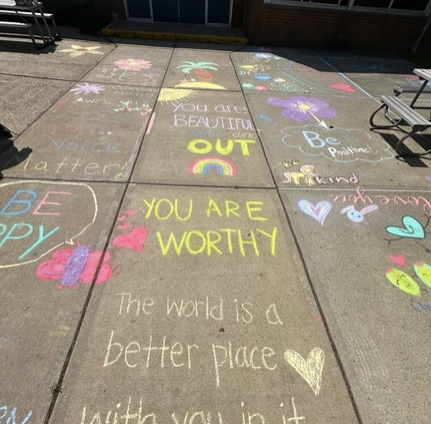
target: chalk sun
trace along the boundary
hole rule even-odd
[[[188,82],[182,83],[176,86],[176,88],[194,88],[205,89],[222,90],[226,90],[226,88],[220,85],[206,82],[202,82],[196,81],[197,82],[192,82]]]
[[[159,95],[158,100],[160,102],[174,102],[182,100],[186,98],[191,95],[192,91],[193,90],[181,90],[170,88],[162,88]]]

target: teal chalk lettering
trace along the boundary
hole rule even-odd
[[[33,229],[32,225],[24,223],[15,223],[11,228],[0,243],[0,248],[2,248],[6,241],[9,240],[19,240],[25,238],[30,235],[33,231]],[[21,227],[27,227],[28,230],[26,234],[22,235],[13,236],[14,231]]]
[[[57,227],[45,235],[43,234],[44,232],[44,226],[42,225],[40,226],[39,227],[39,237],[35,244],[34,244],[22,254],[19,258],[20,260],[24,258],[26,256],[40,244],[46,239],[59,230],[60,227],[57,226]]]

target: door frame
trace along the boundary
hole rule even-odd
[[[230,0],[229,21],[227,24],[213,23],[208,22],[208,0],[205,0],[205,26],[226,27],[231,27],[232,19],[233,8],[233,4],[234,0]],[[138,18],[130,17],[127,1],[129,0],[124,0],[124,5],[125,9],[126,17],[128,21],[137,22],[154,22],[154,18],[152,0],[149,0],[150,12],[151,17],[149,19],[145,18]],[[180,0],[178,0],[179,19],[181,18]],[[187,25],[194,25],[192,24],[184,24]],[[181,25],[181,23],[178,24]]]
[[[229,19],[229,20],[228,24],[214,23],[212,23],[208,22],[208,0],[205,0],[205,25],[207,26],[220,27],[231,27],[232,20],[233,6],[233,2],[236,0],[230,0]]]
[[[124,0],[125,11],[126,13],[126,18],[128,21],[135,22],[154,22],[153,15],[153,13],[152,0],[147,0],[149,1],[150,11],[150,18],[138,18],[130,17],[128,6],[127,1],[128,3],[128,0]]]

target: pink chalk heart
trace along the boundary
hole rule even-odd
[[[130,224],[131,223],[126,222],[124,225],[120,225],[116,227],[119,230],[127,230],[129,228]]]
[[[121,247],[140,252],[142,251],[147,235],[147,228],[143,226],[134,229],[130,234],[126,235],[119,235],[114,238],[113,244],[117,247]]]
[[[349,92],[353,93],[357,91],[356,90],[352,88],[349,84],[334,84],[329,87],[332,88],[342,91]]]
[[[426,179],[431,182],[431,175],[429,176],[427,176]]]
[[[401,254],[394,256],[395,255],[390,255],[390,259],[396,264],[403,267],[405,266],[405,257],[402,255]]]
[[[126,215],[127,215],[132,217],[136,215],[138,211],[139,210],[127,210],[125,211]]]
[[[307,200],[303,199],[298,202],[299,208],[306,214],[313,218],[323,226],[324,221],[327,216],[332,208],[332,204],[327,201],[322,201],[314,205]]]

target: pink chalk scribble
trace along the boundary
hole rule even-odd
[[[79,246],[74,249],[63,249],[55,252],[51,260],[46,261],[40,264],[36,271],[36,277],[40,280],[48,281],[55,280],[61,280],[61,283],[56,287],[60,289],[66,286],[72,289],[76,289],[78,281],[85,284],[91,284],[103,253],[102,251],[95,251],[91,252],[89,246]],[[109,280],[112,275],[112,269],[110,265],[106,263],[111,259],[112,255],[108,251],[105,255],[97,277],[96,284],[102,284]]]

